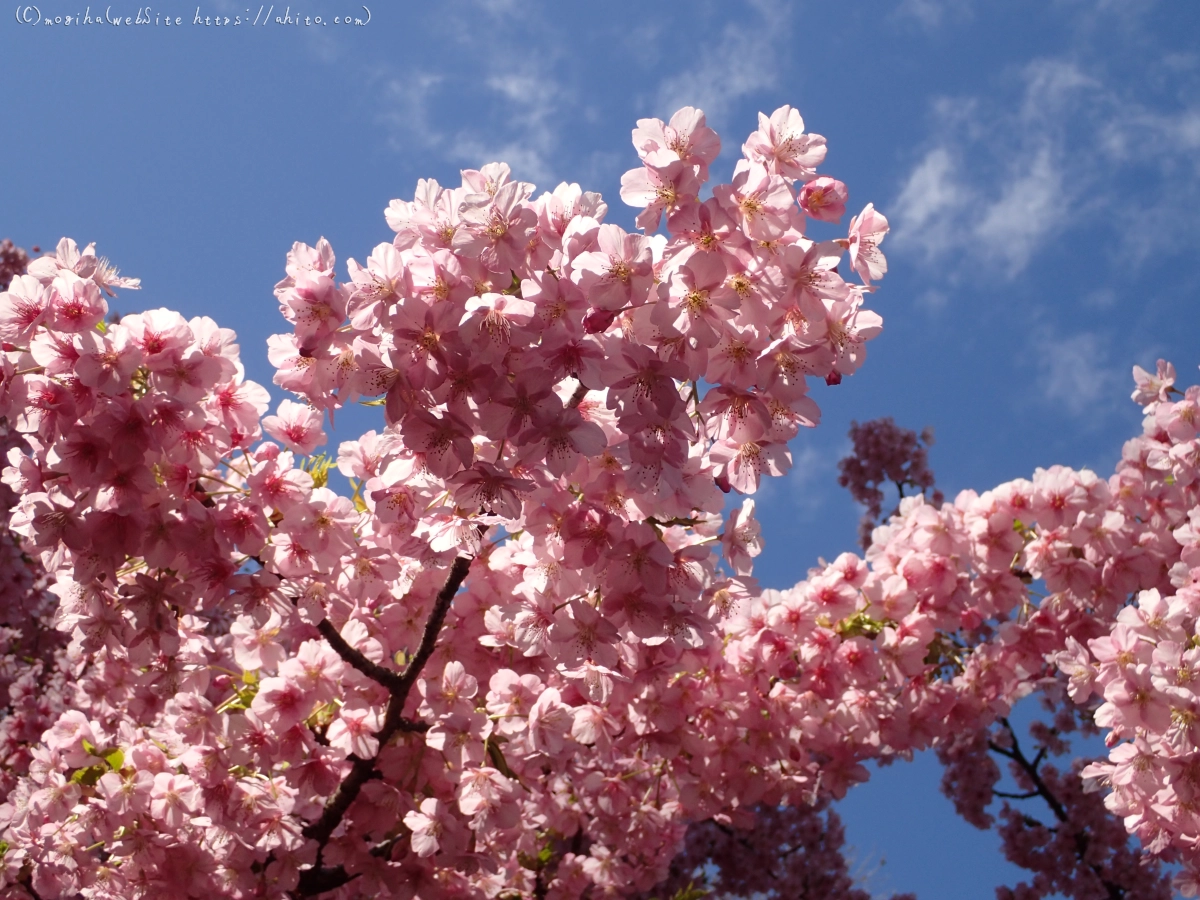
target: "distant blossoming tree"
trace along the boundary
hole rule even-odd
[[[393,201],[384,214],[394,234],[339,281],[330,244],[294,245],[275,293],[292,330],[268,341],[277,385],[292,394],[271,413],[267,390],[245,379],[233,331],[157,307],[107,323],[108,295],[140,285],[69,239],[16,275],[0,298],[0,413],[5,420],[8,527],[0,586],[0,672],[11,700],[0,726],[0,883],[9,898],[583,897],[695,891],[703,874],[727,891],[780,893],[771,872],[815,892],[852,892],[828,802],[868,776],[863,764],[937,746],[949,764],[947,785],[967,819],[985,825],[997,781],[987,751],[1009,758],[1020,789],[1049,803],[1055,819],[1040,827],[1004,809],[1007,846],[1036,877],[1012,896],[1044,896],[1073,879],[1073,896],[1162,897],[1167,882],[1127,837],[1197,873],[1195,641],[1200,604],[1197,391],[1174,393],[1172,369],[1137,376],[1147,424],[1109,480],[1059,467],[939,506],[912,495],[875,532],[864,559],[846,552],[785,592],[758,589],[751,572],[762,545],[752,499],[727,503],[792,466],[788,440],[821,418],[807,380],[835,384],[858,369],[883,321],[864,304],[885,270],[886,219],[869,204],[836,240],[807,237],[807,221],[838,222],[849,196],[844,183],[817,173],[827,146],[789,106],[761,118],[728,182],[700,196],[721,144],[698,109],[640,121],[632,136],[641,163],[621,180],[641,233],[607,222],[604,200],[569,183],[538,196],[500,163],[465,172],[459,188],[422,180],[412,201]],[[1044,764],[1078,722],[1108,730],[1113,754],[1076,775]],[[1061,706],[1032,751],[1020,748],[1006,718],[1015,701],[1037,690]],[[324,455],[325,416],[355,402],[379,409],[381,427]]]
[[[12,280],[16,276],[24,273],[29,260],[28,253],[22,248],[15,246],[10,239],[0,240],[0,290],[7,289]],[[38,252],[39,248],[34,247],[34,253]]]
[[[890,484],[896,488],[898,502],[906,497],[906,488],[922,495],[932,490],[929,498],[935,506],[940,506],[944,498],[934,487],[934,476],[928,465],[928,449],[933,443],[933,430],[926,427],[919,436],[914,431],[899,428],[890,417],[862,423],[853,422],[849,434],[854,452],[839,462],[839,484],[849,489],[855,500],[867,507],[860,529],[860,541],[865,550],[870,547],[871,533],[882,517],[885,497],[883,486]],[[898,504],[888,516],[898,511]]]

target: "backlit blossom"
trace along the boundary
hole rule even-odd
[[[291,400],[283,400],[278,407],[278,414],[263,418],[263,429],[290,450],[303,455],[309,454],[326,441],[327,437],[322,427],[322,413],[308,406]]]

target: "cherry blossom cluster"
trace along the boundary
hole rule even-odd
[[[271,409],[267,390],[245,379],[233,332],[158,308],[107,323],[107,295],[138,284],[67,239],[0,293],[0,409],[14,437],[2,478],[18,499],[8,522],[28,576],[10,593],[26,619],[2,661],[12,703],[3,732],[0,878],[10,897],[552,897],[617,896],[655,889],[682,848],[702,866],[704,835],[785,816],[806,859],[838,885],[844,873],[807,831],[828,802],[868,776],[864,761],[901,759],[933,745],[961,761],[977,758],[983,733],[1018,762],[1001,731],[1014,703],[1036,691],[1104,696],[1096,721],[1137,748],[1137,762],[1087,771],[1142,841],[1192,866],[1192,699],[1185,671],[1196,614],[1187,607],[1198,534],[1196,388],[1175,401],[1172,369],[1135,373],[1148,424],[1110,478],[1058,467],[944,504],[907,496],[861,557],[846,552],[787,591],[760,591],[751,574],[762,544],[751,498],[725,511],[726,492],[747,493],[791,464],[786,441],[820,417],[805,378],[835,383],[858,368],[881,320],[862,303],[887,266],[879,250],[887,223],[869,204],[837,241],[806,238],[807,219],[835,222],[845,213],[846,186],[816,172],[826,147],[788,106],[761,119],[728,183],[701,194],[720,144],[697,110],[639,123],[632,136],[641,164],[621,180],[642,234],[606,222],[604,201],[569,184],[538,197],[499,163],[464,172],[460,188],[422,180],[413,201],[394,201],[385,213],[394,235],[339,282],[330,244],[294,245],[275,295],[293,330],[269,342],[278,385],[296,396]],[[1053,844],[1102,897],[1122,887],[1137,856],[1122,855],[1124,831],[1109,829],[1084,847],[1062,827]],[[325,418],[356,402],[381,410],[381,427],[324,455]],[[957,765],[955,795],[980,822],[995,781],[986,766]],[[1009,841],[1037,871],[1039,842],[1015,823]],[[1034,769],[1057,799],[1082,783]],[[1157,794],[1136,778],[1157,765]],[[1083,823],[1097,808],[1068,798]]]
[[[1129,882],[1141,864],[1080,786],[1110,786],[1105,802],[1145,844],[1196,870],[1192,664],[1198,521],[1198,389],[1176,398],[1173,369],[1134,373],[1147,424],[1110,479],[1058,466],[943,505],[908,496],[861,557],[847,552],[784,593],[757,590],[751,567],[762,546],[751,498],[722,516],[723,491],[752,492],[762,476],[787,469],[787,438],[819,418],[804,381],[852,374],[881,322],[861,304],[885,266],[878,247],[887,223],[868,205],[843,240],[811,242],[805,219],[837,220],[847,188],[815,171],[825,147],[787,107],[762,118],[728,184],[699,199],[719,145],[696,109],[638,124],[633,141],[643,164],[623,178],[623,199],[641,209],[639,235],[606,223],[602,200],[566,184],[538,198],[498,163],[466,174],[456,189],[422,181],[414,202],[393,202],[386,215],[396,236],[338,284],[330,245],[294,246],[276,296],[295,331],[270,341],[279,384],[305,402],[284,400],[271,416],[267,391],[245,380],[232,330],[156,309],[106,324],[107,295],[138,284],[66,239],[0,294],[0,412],[9,424],[5,484],[12,492],[1,672],[11,701],[2,724],[1,877],[10,896],[506,896],[621,895],[655,888],[684,846],[697,865],[739,845],[738,830],[784,815],[813,874],[846,875],[808,833],[825,803],[866,778],[865,763],[940,745],[962,810],[984,823],[996,770],[976,763],[990,742],[1063,809],[1052,839],[1005,811],[1008,847],[1042,878],[1019,895],[1044,895],[1069,866],[1082,890],[1153,897],[1158,881]],[[1115,755],[1080,781],[1025,762],[1003,716],[1033,690],[1075,697],[1110,731]],[[324,457],[324,415],[355,401],[382,408],[384,425]],[[353,486],[348,498],[330,488],[334,466]],[[842,252],[863,283],[841,280]]]
[[[950,792],[968,819],[984,825],[997,776],[995,763],[983,763],[990,749],[1017,763],[1018,752],[1004,720],[1015,702],[1037,690],[1060,698],[1067,690],[1066,672],[1090,687],[1070,689],[1084,699],[1097,676],[1082,647],[1104,647],[1138,616],[1130,598],[1173,594],[1187,572],[1197,498],[1196,388],[1172,403],[1173,372],[1164,363],[1156,377],[1136,369],[1136,399],[1149,403],[1145,435],[1127,443],[1118,471],[1108,479],[1056,466],[983,493],[966,491],[940,509],[921,496],[904,498],[895,517],[875,531],[865,561],[847,553],[790,590],[747,597],[725,626],[724,670],[709,663],[699,706],[735,710],[745,731],[733,731],[732,740],[768,748],[777,766],[765,769],[743,756],[740,796],[795,803],[828,791],[836,797],[866,776],[863,760],[900,758],[926,746],[939,746],[954,769]],[[1057,805],[1055,826],[1030,827],[1023,814],[1007,809],[1004,837],[1012,859],[1039,874],[1021,896],[1047,896],[1072,879],[1084,896],[1109,896],[1114,889],[1149,898],[1163,895],[1162,879],[1147,877],[1144,858],[1081,791],[1078,780],[1034,765],[1016,773],[1024,791],[1036,776]],[[1175,795],[1166,790],[1155,795],[1154,818],[1125,820],[1150,850],[1177,850],[1185,837],[1162,822],[1184,814],[1159,804]],[[1149,673],[1130,685],[1131,656],[1114,683],[1134,712],[1148,702]],[[1175,738],[1192,707],[1160,703],[1156,721]],[[1061,747],[1060,738],[1043,729],[1038,740],[1044,748]],[[1103,706],[1095,721],[1106,728],[1119,721]],[[1121,816],[1126,812],[1115,791],[1105,802]],[[1143,789],[1164,784],[1158,772],[1146,778]],[[701,730],[713,715],[696,715]],[[1167,773],[1175,760],[1159,756]],[[737,778],[730,770],[709,777]],[[1163,663],[1164,680],[1176,670]],[[1179,855],[1195,872],[1196,860]]]
[[[1161,361],[1155,375],[1136,368],[1134,400],[1145,406],[1143,435],[1125,446],[1124,459],[1130,472],[1124,490],[1133,495],[1143,494],[1147,484],[1157,487],[1157,502],[1141,502],[1141,517],[1159,533],[1172,551],[1162,562],[1165,570],[1158,583],[1138,591],[1135,602],[1124,607],[1098,636],[1071,642],[1057,655],[1060,668],[1070,677],[1070,695],[1079,704],[1100,704],[1094,715],[1096,724],[1108,730],[1109,758],[1083,769],[1084,783],[1092,790],[1106,790],[1105,803],[1149,849],[1180,860],[1186,867],[1180,881],[1185,894],[1193,897],[1200,888],[1200,820],[1197,816],[1198,762],[1200,758],[1200,696],[1197,692],[1198,624],[1200,617],[1200,511],[1196,502],[1200,489],[1200,388],[1190,387],[1182,394],[1174,388],[1175,368]]]
[[[6,795],[28,770],[30,760],[29,747],[39,741],[42,734],[64,709],[62,686],[66,674],[59,655],[66,642],[53,624],[53,595],[48,594],[46,572],[24,549],[20,537],[7,529],[8,516],[20,498],[6,483],[0,482],[0,699],[0,729],[0,795]],[[0,290],[25,271],[29,255],[6,239],[0,243]],[[7,459],[26,444],[4,417],[0,417],[0,453]]]
[[[878,249],[887,221],[869,205],[841,239],[816,243],[804,235],[808,217],[834,223],[844,214],[846,186],[816,172],[826,146],[788,106],[761,120],[728,184],[699,199],[720,143],[697,110],[639,123],[633,139],[642,164],[623,178],[622,198],[640,208],[641,235],[604,222],[603,200],[568,184],[538,198],[501,163],[464,173],[461,188],[421,181],[416,198],[386,210],[395,235],[339,284],[329,243],[294,246],[275,294],[294,331],[269,342],[278,385],[294,393],[270,415],[267,391],[245,380],[232,331],[158,308],[106,323],[107,295],[139,285],[67,239],[0,294],[1,407],[23,444],[9,455],[4,481],[20,496],[9,525],[48,579],[48,618],[59,638],[52,713],[41,736],[24,735],[28,766],[13,770],[0,818],[4,848],[0,874],[14,896],[124,898],[139,896],[577,896],[650,887],[665,876],[690,821],[766,797],[745,794],[744,751],[724,740],[717,755],[696,742],[722,660],[722,621],[753,588],[751,559],[761,550],[751,500],[723,518],[724,491],[753,492],[762,476],[787,471],[789,437],[819,419],[805,376],[835,383],[858,368],[881,322],[862,302],[887,265]],[[355,400],[382,408],[383,428],[340,446],[336,459],[312,453],[326,440],[323,416]],[[819,794],[809,766],[786,783]],[[333,466],[353,484],[348,498],[330,489]],[[837,269],[844,254],[863,283],[847,283]]]
[[[51,726],[65,707],[62,688],[67,675],[62,653],[66,640],[53,624],[54,598],[47,590],[46,572],[26,552],[18,536],[6,529],[0,530],[0,794],[6,795],[29,769],[31,745],[38,743],[44,731]],[[0,451],[15,451],[24,443],[4,420],[0,418]],[[18,499],[6,484],[0,484],[0,515],[5,521]]]

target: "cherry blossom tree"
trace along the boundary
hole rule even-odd
[[[426,180],[384,212],[393,235],[340,278],[330,243],[294,244],[275,292],[291,330],[268,341],[281,403],[245,377],[233,331],[159,307],[107,322],[108,298],[139,283],[67,238],[0,293],[0,415],[5,416],[7,525],[1,671],[11,699],[1,727],[0,883],[7,897],[513,897],[581,898],[676,890],[714,863],[727,891],[763,889],[730,861],[748,844],[819,890],[851,891],[829,802],[866,778],[865,761],[896,761],[938,746],[959,808],[982,823],[997,780],[976,760],[990,751],[1012,762],[1019,791],[1043,798],[1055,817],[1038,832],[1016,812],[1000,814],[1038,876],[1013,896],[1044,896],[1072,872],[1091,874],[1102,896],[1162,897],[1162,877],[1126,835],[1196,878],[1192,662],[1200,577],[1196,389],[1177,395],[1172,368],[1136,375],[1147,424],[1110,479],[1058,467],[941,505],[910,495],[874,533],[864,558],[847,552],[786,591],[760,590],[752,571],[763,544],[749,494],[793,464],[787,442],[821,418],[806,379],[833,384],[858,370],[883,320],[865,304],[885,270],[886,219],[868,203],[838,240],[808,238],[807,218],[836,223],[849,197],[844,183],[818,173],[827,146],[789,106],[761,118],[728,182],[702,194],[721,144],[698,109],[640,121],[632,136],[641,163],[622,178],[622,200],[640,210],[634,234],[606,221],[606,202],[572,183],[538,195],[499,162],[464,172],[457,188]],[[1044,764],[1077,722],[1107,730],[1113,754],[1076,774]],[[1038,691],[1065,708],[1026,750],[1006,722],[1015,702]],[[380,427],[325,453],[327,420],[352,403],[378,410]],[[1099,830],[1099,798],[1124,824]]]

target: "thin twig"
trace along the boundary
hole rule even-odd
[[[1045,757],[1048,748],[1042,747],[1033,762],[1027,758],[1021,748],[1016,733],[1007,719],[1002,717],[999,721],[1007,731],[1012,742],[1011,749],[1004,748],[989,740],[988,745],[991,750],[1012,760],[1025,774],[1035,787],[1029,796],[1040,796],[1048,805],[1060,823],[1069,827],[1068,812],[1041,777],[1038,766]],[[1122,900],[1126,895],[1126,890],[1104,877],[1098,864],[1088,862],[1086,858],[1090,843],[1087,833],[1072,829],[1077,859],[1092,872],[1103,887],[1110,900]],[[1029,827],[1047,827],[1042,823],[1023,814],[1023,820]],[[1007,796],[1000,792],[994,792],[999,796]]]
[[[1039,794],[1036,790],[1020,794],[996,790],[992,794],[1001,798],[1018,800],[1029,799],[1039,796]]]

